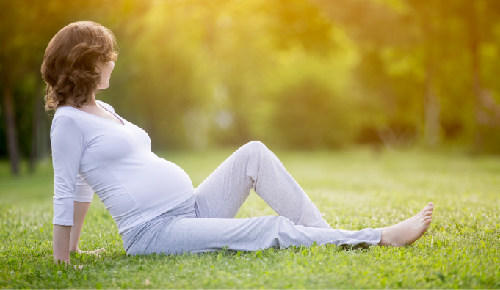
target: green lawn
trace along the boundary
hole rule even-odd
[[[417,212],[429,201],[435,202],[434,221],[426,235],[413,245],[402,248],[373,247],[359,250],[346,250],[332,245],[265,250],[254,252],[238,252],[224,251],[205,254],[171,256],[155,255],[132,257],[126,255],[113,221],[96,196],[88,214],[81,238],[80,249],[87,250],[104,247],[108,251],[100,257],[84,255],[72,255],[72,263],[85,266],[82,271],[56,266],[52,261],[52,171],[50,162],[41,163],[37,174],[14,179],[9,176],[6,162],[0,163],[0,287],[15,288],[200,288],[385,288],[500,288],[500,157],[469,157],[460,155],[410,152],[384,152],[378,155],[368,151],[357,150],[338,153],[299,153],[285,152],[277,154],[324,214],[327,221],[335,228],[355,229],[391,225]],[[191,176],[196,186],[231,152],[213,152],[209,153],[170,153],[162,155],[184,168]],[[239,213],[238,217],[269,215],[274,213],[253,193]]]

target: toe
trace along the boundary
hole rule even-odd
[[[421,211],[422,213],[427,211],[431,211],[433,210],[433,206],[430,204],[426,205]]]

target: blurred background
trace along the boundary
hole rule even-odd
[[[114,106],[121,116],[145,129],[153,140],[153,150],[201,150],[240,145],[250,140],[260,140],[274,148],[301,150],[336,150],[367,145],[376,151],[386,148],[423,148],[427,150],[457,149],[463,153],[500,154],[500,2],[495,0],[424,1],[420,0],[114,0],[107,1],[87,0],[58,1],[0,0],[0,159],[9,160],[12,173],[19,173],[19,161],[26,160],[33,171],[38,160],[50,158],[49,131],[52,116],[43,110],[44,84],[39,73],[46,45],[55,33],[68,23],[80,20],[93,20],[111,29],[117,37],[119,55],[109,88],[96,97]]]

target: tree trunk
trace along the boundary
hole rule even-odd
[[[20,159],[17,135],[17,129],[15,119],[15,112],[14,108],[13,97],[11,89],[8,84],[3,84],[5,85],[3,94],[4,98],[4,104],[5,116],[7,147],[11,168],[12,175],[19,175],[19,167]]]
[[[429,64],[426,74],[425,88],[424,105],[424,120],[425,118],[424,127],[425,141],[428,146],[434,147],[439,143],[440,139],[440,103],[438,98],[435,93],[433,82],[433,74]]]
[[[41,126],[43,121],[41,117],[42,117],[41,110],[41,99],[38,95],[34,101],[33,113],[32,118],[32,132],[31,145],[29,165],[29,169],[30,173],[34,173],[36,168],[36,163],[39,157],[39,149],[40,131]]]
[[[436,146],[440,141],[440,134],[441,128],[440,113],[441,109],[439,99],[436,93],[434,80],[436,72],[437,50],[437,29],[435,26],[428,22],[428,18],[434,17],[433,13],[426,10],[420,16],[419,20],[424,33],[424,40],[425,40],[423,49],[424,55],[424,62],[426,73],[425,78],[423,107],[424,105],[424,136],[425,144],[430,147]]]
[[[482,102],[481,98],[482,94],[482,90],[480,76],[480,62],[478,53],[479,39],[477,28],[476,6],[474,2],[473,2],[470,8],[469,13],[469,49],[471,57],[472,67],[473,87],[473,91],[475,98],[475,111],[475,121],[474,144],[474,149],[479,152],[483,151],[484,146],[482,130],[481,131],[482,107]]]

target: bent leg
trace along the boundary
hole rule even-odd
[[[322,217],[320,212],[303,190],[286,170],[280,160],[261,142],[252,141],[240,148],[221,164],[195,191],[196,201],[200,218],[230,218],[234,217],[252,189],[279,215],[290,219],[294,224],[320,228],[331,228]]]
[[[302,245],[309,246],[315,242],[319,244],[352,245],[364,244],[375,245],[380,242],[381,229],[365,229],[358,231],[339,230],[308,227],[293,224],[290,220],[281,216],[266,216],[250,218],[232,218],[228,219],[220,218],[175,218],[166,225],[160,225],[150,228],[143,237],[149,237],[137,242],[143,247],[135,247],[127,254],[146,254],[155,253],[178,254],[185,252],[197,253],[227,249],[239,251],[251,251],[270,248],[285,248],[293,245],[298,246]]]

